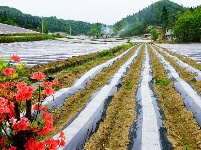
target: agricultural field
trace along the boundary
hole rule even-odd
[[[200,127],[201,123],[200,114],[201,102],[200,91],[201,73],[199,69],[200,65],[193,60],[185,57],[181,55],[155,45],[143,44],[138,43],[131,48],[117,53],[108,59],[101,62],[85,71],[80,73],[78,68],[87,66],[78,66],[65,71],[69,76],[65,76],[65,82],[70,82],[68,86],[58,92],[55,96],[54,103],[49,99],[43,104],[55,107],[53,114],[54,116],[54,123],[56,127],[55,133],[48,136],[57,137],[57,132],[61,129],[65,132],[67,145],[65,149],[134,149],[201,149],[201,132]],[[77,79],[71,77],[77,74]]]
[[[28,73],[35,70],[46,72],[50,76],[58,79],[64,85],[54,95],[54,102],[51,96],[46,98],[42,104],[53,108],[52,112],[54,119],[55,131],[47,136],[56,138],[60,135],[56,134],[62,129],[66,136],[65,140],[67,144],[64,149],[108,150],[119,149],[166,150],[172,149],[179,150],[183,149],[186,150],[197,150],[201,149],[201,132],[200,128],[201,124],[201,95],[201,65],[189,57],[184,56],[171,49],[162,47],[162,45],[155,45],[143,43],[128,43],[109,50],[100,51],[76,57],[72,57],[66,60],[54,61],[47,63],[49,64],[36,65],[28,69]],[[47,137],[39,137],[38,140],[42,140]]]
[[[12,54],[16,54],[20,56],[22,61],[27,63],[27,67],[31,67],[37,65],[43,64],[54,61],[61,60],[62,60],[76,56],[88,54],[104,50],[106,50],[119,45],[121,45],[126,42],[125,41],[113,42],[103,43],[105,42],[96,42],[90,43],[86,41],[70,40],[64,40],[64,37],[63,40],[48,40],[42,41],[24,42],[4,43],[0,43],[0,56],[4,56],[6,58],[10,57]]]

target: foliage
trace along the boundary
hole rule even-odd
[[[17,42],[22,42],[33,41],[37,41],[49,39],[55,39],[56,37],[60,37],[59,35],[55,35],[41,34],[23,34],[25,35],[21,34],[23,35],[0,35],[0,43],[4,43]]]
[[[166,86],[171,82],[171,80],[167,78],[165,79],[158,80],[157,78],[156,83],[157,85]]]
[[[112,51],[108,50],[104,50],[100,52],[98,52],[98,56],[100,57],[111,56],[113,55]]]
[[[42,101],[46,96],[53,95],[54,91],[53,87],[58,85],[58,80],[56,79],[51,82],[42,82],[45,78],[45,74],[41,72],[37,72],[33,73],[31,78],[34,80],[38,80],[40,83],[37,91],[30,87],[24,82],[18,82],[18,78],[23,75],[23,69],[25,65],[23,63],[18,65],[14,65],[15,62],[20,63],[20,58],[16,55],[11,56],[12,61],[5,61],[3,58],[0,62],[0,98],[0,104],[1,102],[0,111],[0,149],[21,150],[25,149],[28,150],[39,149],[44,150],[48,149],[55,150],[60,146],[65,146],[64,135],[62,131],[58,139],[47,139],[43,142],[37,142],[35,138],[39,135],[44,135],[54,130],[53,121],[53,116],[48,112],[48,108],[46,106],[42,106]],[[38,102],[32,106],[32,95],[37,92],[38,98]],[[21,106],[26,102],[26,111],[21,113]]]
[[[156,28],[155,27],[151,29],[150,32],[152,36],[152,40],[156,41],[157,38],[158,40],[158,34]]]
[[[122,31],[125,37],[126,36],[140,35],[146,32],[146,27],[149,25],[157,26],[161,26],[164,24],[164,20],[162,19],[162,15],[163,13],[163,17],[168,20],[165,20],[167,26],[172,26],[174,23],[178,18],[180,16],[188,9],[186,8],[168,0],[161,0],[147,7],[132,15],[130,15],[114,24],[114,29],[115,33],[120,34]],[[166,10],[163,11],[165,5]],[[143,27],[139,25],[143,24]],[[138,33],[138,29],[140,30]]]
[[[164,7],[163,5],[161,20],[162,18],[162,24],[164,31],[167,27],[168,21],[168,12],[165,5]]]
[[[140,22],[136,24],[135,23],[132,27],[131,25],[131,28],[125,31],[121,32],[119,36],[121,37],[125,37],[130,36],[128,37],[135,35],[141,35],[146,32],[146,23],[144,22]]]
[[[183,42],[200,42],[201,38],[201,6],[200,6],[195,9],[191,11],[190,10],[185,13],[176,21],[173,33],[174,33],[175,38],[176,37],[178,41]]]
[[[93,25],[92,23],[91,28],[87,33],[87,35],[97,37],[95,38],[100,38],[98,37],[103,35],[101,34],[103,34],[101,30],[102,26],[102,24],[98,23],[94,24]]]
[[[102,24],[98,23],[99,24],[92,24],[85,22],[81,21],[67,20],[62,19],[58,19],[54,16],[50,16],[52,17],[43,17],[44,31],[44,33],[51,32],[64,32],[70,34],[70,27],[71,29],[71,34],[73,35],[86,34],[95,27],[101,30]],[[34,16],[28,14],[24,14],[20,11],[14,8],[12,8],[5,6],[0,6],[0,23],[3,23],[16,26],[22,27],[27,29],[31,29],[40,32],[42,31],[42,17]]]

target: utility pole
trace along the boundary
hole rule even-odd
[[[71,35],[71,25],[69,25],[70,27],[70,37]]]
[[[43,15],[42,17],[42,35],[43,33]]]

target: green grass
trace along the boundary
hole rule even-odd
[[[125,87],[127,89],[132,89],[134,85],[134,83],[132,83],[127,79],[126,78]]]
[[[15,35],[1,35],[0,38],[0,43],[5,43],[16,42],[20,42],[33,41],[37,41],[49,39],[54,39],[58,37],[61,37],[56,35],[40,34],[19,34],[19,35],[17,34]]]
[[[157,85],[166,86],[172,81],[167,78],[166,79],[158,80],[156,78],[156,83]]]

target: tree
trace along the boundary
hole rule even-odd
[[[152,40],[156,41],[157,38],[158,40],[158,34],[156,28],[155,27],[150,30],[151,37],[152,35]]]
[[[200,42],[201,36],[201,6],[197,8],[193,11],[190,11],[190,10],[185,13],[176,21],[173,33],[174,33],[174,35],[177,39],[178,41],[183,42]]]
[[[162,18],[162,23],[163,33],[165,33],[167,27],[168,23],[168,12],[166,8],[166,6],[163,6],[161,18]],[[165,38],[165,34],[163,36],[164,40]]]

